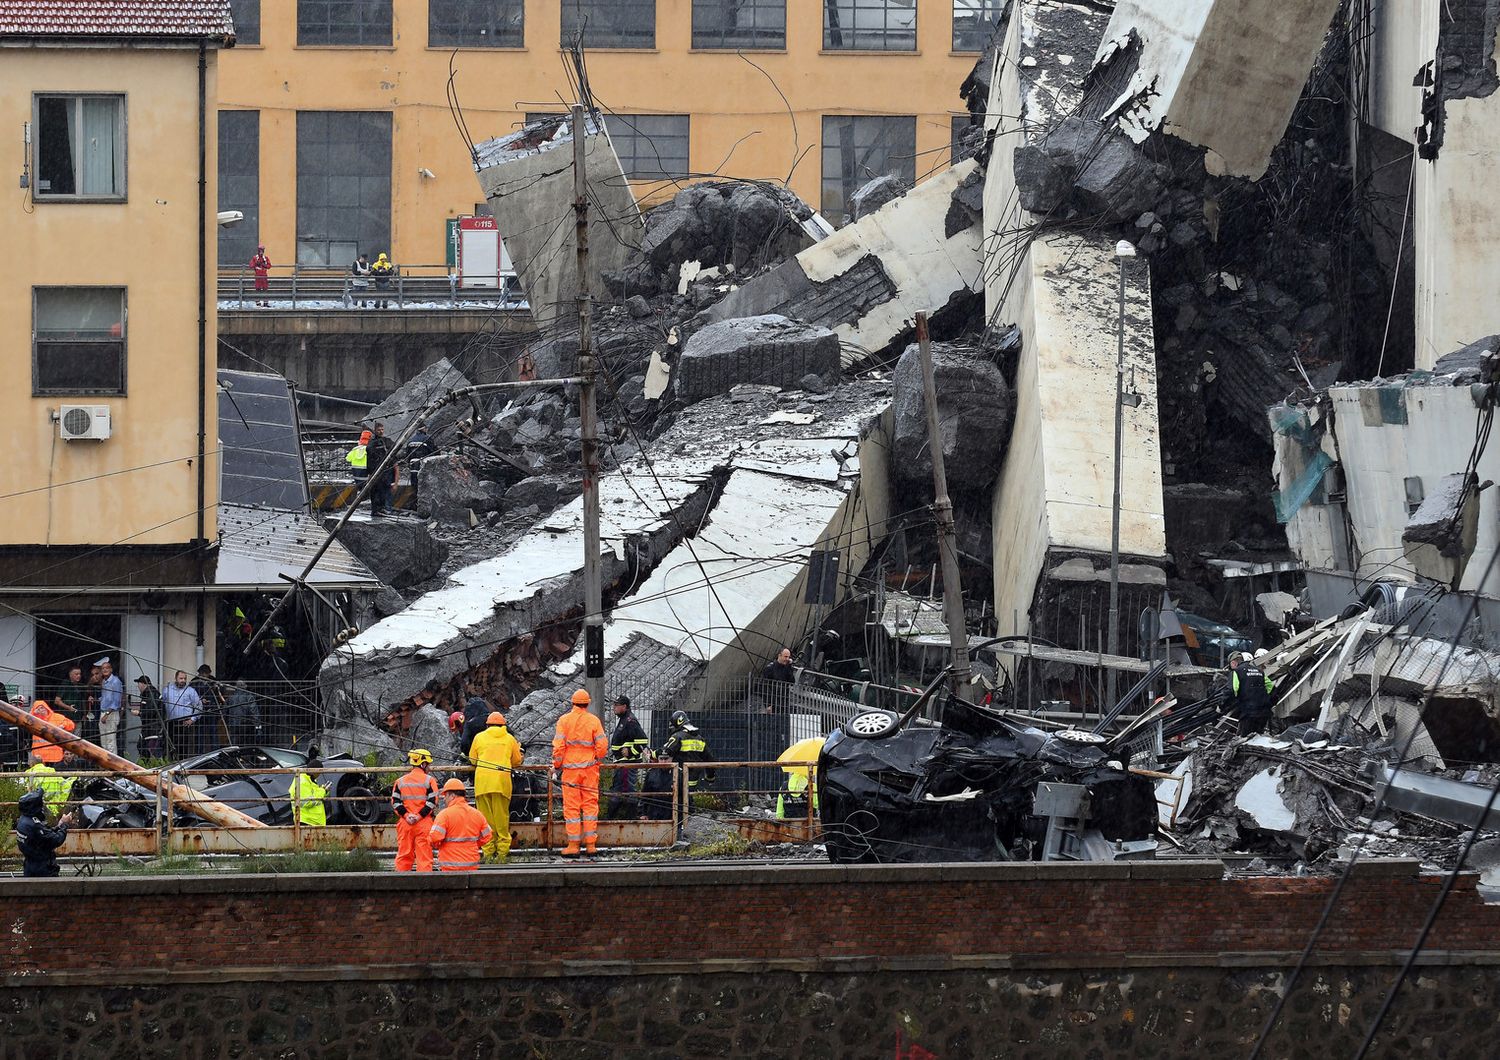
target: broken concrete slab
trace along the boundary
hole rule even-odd
[[[980,289],[981,225],[975,216],[965,228],[950,232],[947,222],[958,186],[971,177],[979,165],[971,158],[922,183],[877,212],[852,223],[768,273],[749,281],[704,313],[711,322],[772,312],[834,329],[844,346],[844,367],[866,360],[909,332],[916,312],[938,313],[958,295]]]
[[[1095,58],[1094,77],[1108,77],[1117,94],[1103,112],[1139,143],[1157,130],[1209,150],[1210,172],[1257,179],[1265,172],[1274,148],[1281,140],[1338,7],[1338,0],[1123,0],[1117,4]]]
[[[1015,179],[1023,209],[1041,215],[1058,214],[1067,205],[1101,223],[1121,222],[1148,211],[1159,202],[1165,190],[1167,172],[1127,138],[1106,125],[1069,114],[1041,140],[1024,144],[1015,149]]]
[[[1439,480],[1408,519],[1402,534],[1403,552],[1418,574],[1440,584],[1455,586],[1460,582],[1477,543],[1480,502],[1478,476],[1471,472],[1448,474]]]
[[[750,383],[796,388],[809,373],[835,382],[840,374],[840,348],[837,336],[827,328],[795,322],[783,316],[771,314],[713,323],[694,334],[684,346],[674,375],[677,399],[689,405],[708,397],[725,394],[736,385]]]
[[[571,219],[574,196],[572,166],[574,130],[570,116],[554,116],[526,124],[518,132],[476,145],[475,165],[481,190],[488,201],[530,303],[531,314],[544,331],[576,315],[576,235]],[[604,290],[603,274],[632,265],[644,229],[631,187],[601,122],[594,116],[585,121],[585,155],[591,204],[589,231],[591,288]]]
[[[361,513],[347,521],[339,531],[337,540],[364,563],[387,585],[397,589],[409,588],[433,577],[447,558],[448,547],[435,540],[423,521],[405,517],[370,519]],[[331,531],[338,523],[338,517],[328,517],[324,526]]]
[[[990,487],[998,474],[1009,439],[1014,406],[1013,397],[1000,369],[979,350],[940,342],[933,345],[932,356],[942,450],[950,486],[955,490],[979,492]],[[929,441],[920,350],[914,344],[906,349],[894,367],[893,444],[908,456],[893,465],[900,485],[928,498],[932,491],[932,452]]]
[[[454,390],[472,385],[471,381],[444,357],[428,366],[370,410],[362,420],[369,424],[384,422],[387,439],[396,439],[425,408]],[[468,406],[455,403],[440,410],[426,419],[429,434],[436,435],[470,414]]]
[[[695,261],[704,268],[732,265],[737,273],[752,270],[787,259],[813,242],[803,226],[813,215],[813,210],[790,190],[756,182],[704,181],[681,189],[671,201],[646,213],[640,250],[644,258],[665,278],[682,262]]]
[[[869,181],[856,190],[850,200],[850,210],[852,219],[856,221],[875,212],[907,191],[909,186],[899,177],[889,174],[882,174]]]
[[[506,490],[501,484],[482,478],[467,458],[454,452],[430,457],[422,462],[418,491],[418,507],[431,518],[447,523],[468,525],[472,518],[501,508]]]
[[[1280,793],[1281,768],[1268,768],[1253,775],[1239,790],[1235,797],[1234,806],[1248,815],[1257,827],[1268,831],[1289,832],[1296,827],[1296,816]]]

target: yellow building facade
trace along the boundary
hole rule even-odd
[[[229,37],[227,4],[188,2],[156,5],[138,19],[101,11],[103,4],[0,7],[0,147],[0,167],[12,183],[0,228],[6,255],[0,278],[0,389],[5,398],[6,472],[0,505],[0,681],[25,695],[41,682],[33,641],[46,628],[73,658],[102,648],[122,670],[131,661],[158,677],[165,655],[190,665],[203,645],[186,585],[201,584],[198,563],[214,541],[218,484],[215,400],[215,114],[217,54]],[[164,586],[176,591],[152,595],[153,615],[133,617],[135,594]],[[122,659],[119,647],[133,637],[137,659]],[[72,615],[65,624],[42,614]]]
[[[513,132],[528,114],[558,112],[572,98],[564,40],[584,26],[588,80],[639,197],[648,201],[669,195],[684,180],[707,175],[782,181],[830,215],[839,212],[849,186],[892,166],[916,180],[948,164],[955,120],[967,122],[957,93],[1001,4],[996,0],[513,0],[254,0],[235,4],[239,43],[222,58],[220,111],[242,111],[222,126],[232,142],[219,175],[225,208],[243,209],[255,223],[221,241],[221,265],[243,265],[262,241],[275,264],[342,265],[356,253],[388,252],[406,266],[446,262],[449,219],[474,213],[481,200],[465,138],[479,141]],[[380,190],[383,151],[389,153],[385,191]],[[459,110],[449,106],[450,69]],[[838,132],[855,142],[833,146]],[[847,161],[852,173],[831,172]]]

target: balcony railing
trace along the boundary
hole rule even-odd
[[[502,273],[496,286],[466,286],[464,280],[446,265],[401,264],[381,287],[372,279],[355,278],[347,269],[301,266],[274,267],[268,272],[266,289],[256,290],[256,275],[248,266],[220,267],[216,295],[221,309],[246,310],[264,309],[337,312],[344,311],[487,309],[523,310],[529,306],[515,273]]]

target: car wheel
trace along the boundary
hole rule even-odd
[[[384,804],[374,791],[363,783],[355,782],[344,786],[339,791],[339,816],[346,823],[357,825],[374,825],[381,821],[384,809]]]
[[[883,710],[869,710],[856,715],[842,727],[846,735],[859,739],[877,739],[884,738],[895,732],[899,721],[898,716],[892,712]]]

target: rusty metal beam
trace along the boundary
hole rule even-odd
[[[153,791],[164,790],[175,804],[187,807],[210,822],[225,827],[264,828],[260,822],[230,807],[210,799],[184,785],[164,781],[160,774],[142,770],[135,764],[63,729],[33,716],[27,711],[0,700],[0,718],[13,724],[111,772],[128,775],[131,780]]]

